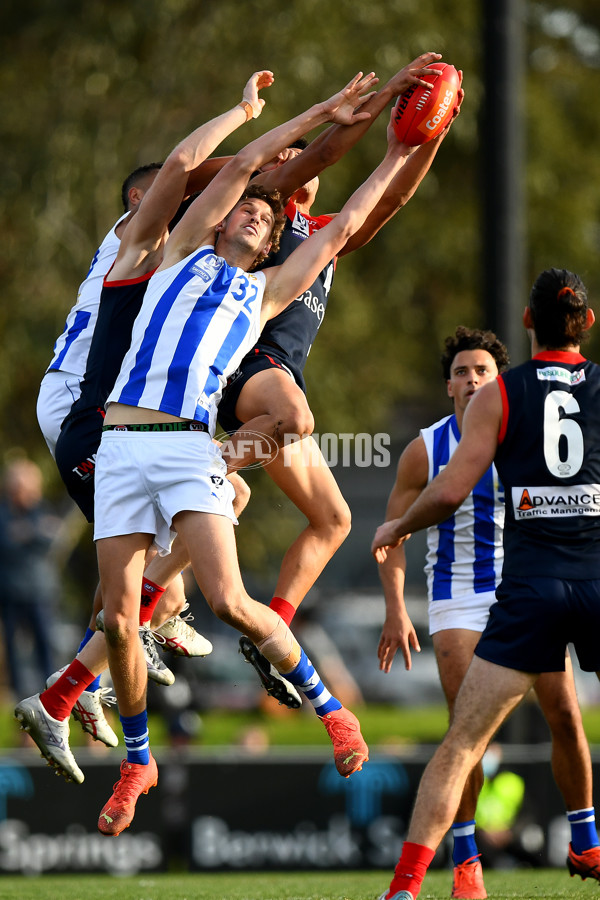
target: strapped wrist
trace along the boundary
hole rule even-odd
[[[245,110],[246,114],[246,121],[248,121],[252,118],[258,118],[262,110],[259,104],[254,104],[244,98],[243,98],[238,105]]]

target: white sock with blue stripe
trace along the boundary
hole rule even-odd
[[[328,691],[314,667],[302,649],[299,664],[290,672],[282,673],[286,679],[301,691],[312,704],[318,716],[322,717],[327,714],[342,708],[342,704]]]

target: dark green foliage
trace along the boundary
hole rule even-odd
[[[386,0],[362,5],[349,0],[298,0],[294,3],[246,0],[91,0],[85,3],[26,0],[4,6],[0,16],[0,141],[2,146],[0,228],[0,331],[4,337],[0,379],[1,453],[21,445],[54,475],[34,417],[37,386],[97,243],[120,212],[119,189],[124,176],[138,164],[162,158],[192,127],[235,103],[250,72],[267,66],[277,75],[262,119],[228,139],[222,152],[233,152],[248,139],[335,91],[358,70],[376,69],[382,81],[420,52],[435,48],[464,72],[465,101],[462,113],[416,197],[367,247],[340,262],[329,312],[307,366],[307,379],[318,432],[386,429],[402,407],[444,402],[437,365],[439,343],[460,323],[483,327],[481,295],[480,112],[485,96],[481,78],[481,5],[472,0],[457,5],[446,0]],[[551,264],[580,271],[593,299],[600,293],[600,276],[596,265],[599,244],[600,164],[597,147],[598,14],[588,3],[569,4],[571,19],[557,18],[557,3],[522,4],[527,20],[527,83],[522,97],[527,125],[527,268],[523,307],[532,278]],[[334,212],[379,160],[386,144],[384,115],[341,164],[323,174],[316,212]]]

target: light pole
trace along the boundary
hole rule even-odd
[[[525,72],[524,3],[520,0],[483,0],[484,87],[485,96],[482,114],[483,158],[483,225],[484,239],[483,262],[483,303],[486,327],[493,329],[508,346],[513,364],[526,358],[527,352],[520,314],[526,304],[524,266],[526,250],[524,144]]]

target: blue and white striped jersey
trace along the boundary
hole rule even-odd
[[[225,381],[256,341],[260,332],[260,313],[266,280],[263,272],[248,273],[238,267],[229,266],[223,258],[216,255],[212,246],[204,246],[175,265],[154,274],[149,282],[141,310],[134,324],[131,344],[114,387],[107,401],[156,410],[187,419],[204,422],[214,435],[217,407]]]
[[[120,246],[120,239],[115,232],[116,227],[130,214],[125,212],[107,234],[93,257],[86,277],[79,287],[76,303],[69,312],[63,332],[57,339],[54,346],[54,354],[47,371],[58,370],[67,372],[83,378],[86,370],[87,359],[99,308],[100,296],[104,279],[114,262]]]
[[[504,491],[493,464],[454,515],[438,525],[427,529],[428,554],[425,569],[428,585],[428,594],[431,601],[456,599],[495,590],[500,578],[503,560]],[[445,467],[460,441],[460,434],[455,416],[451,415],[420,431],[426,447],[429,464],[429,482]]]

